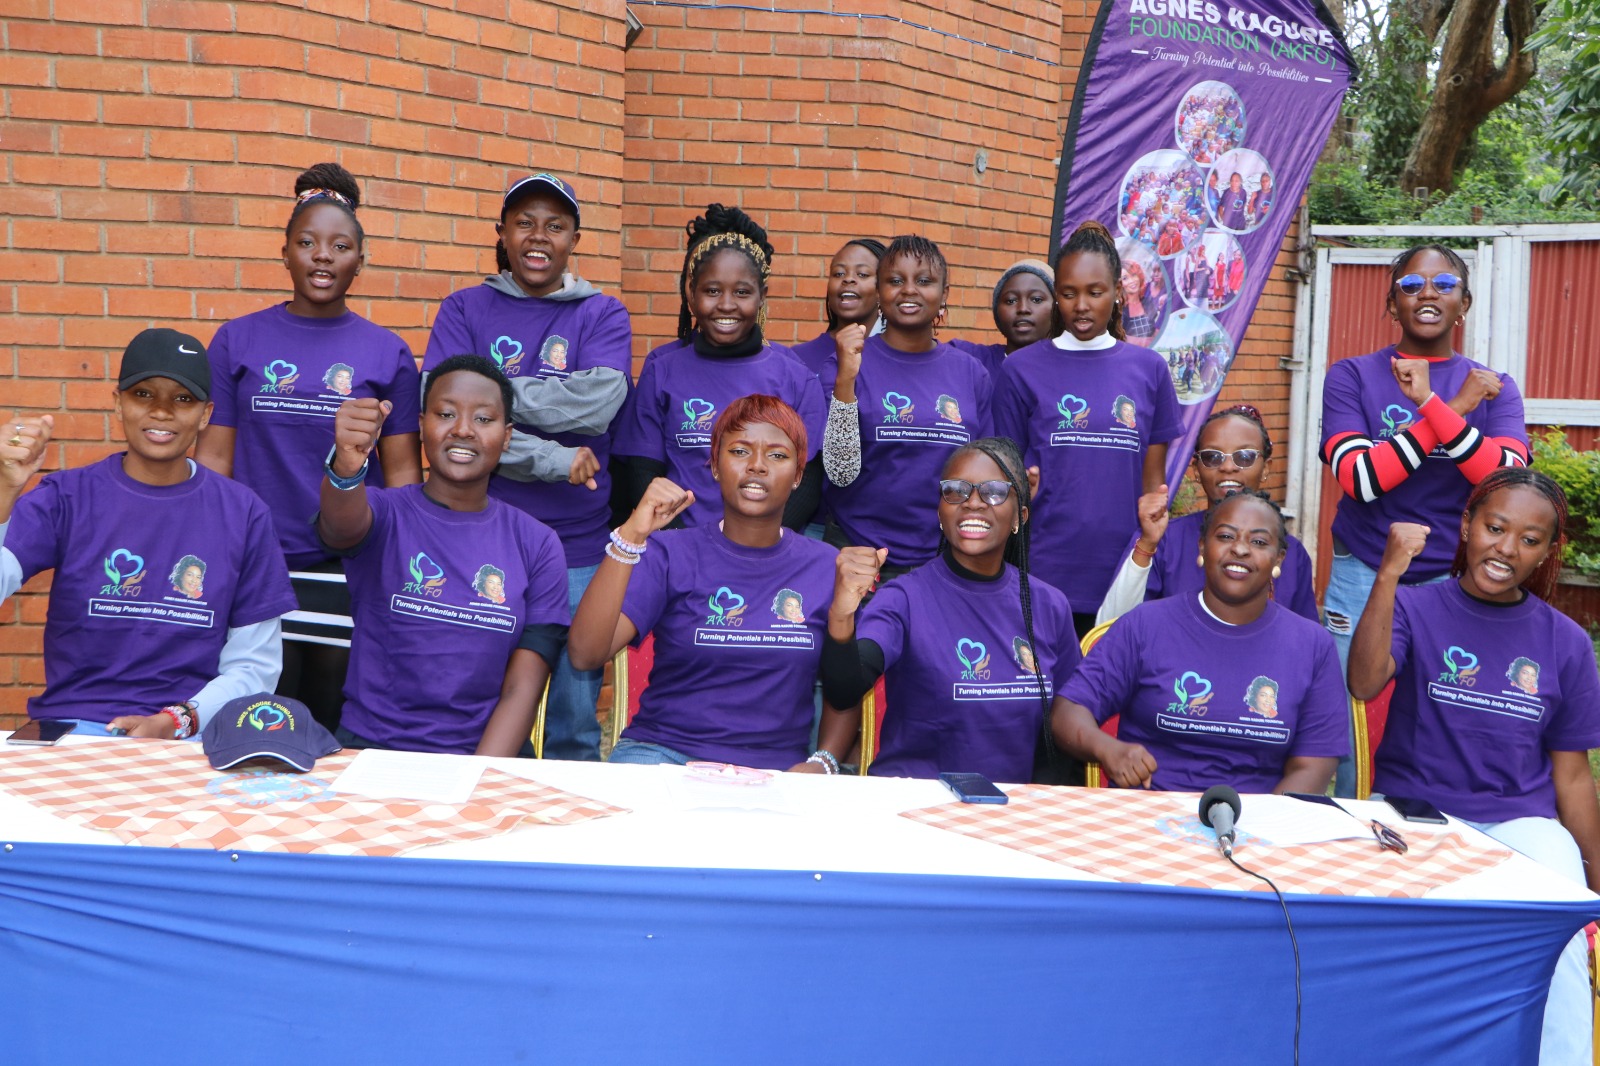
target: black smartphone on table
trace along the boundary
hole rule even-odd
[[[65,736],[75,730],[77,723],[72,720],[34,719],[27,722],[12,733],[7,739],[7,744],[23,746],[48,746],[56,744]]]
[[[1448,823],[1447,817],[1436,807],[1427,801],[1389,795],[1384,799],[1404,820],[1421,823],[1443,825]]]
[[[939,780],[956,795],[961,802],[968,803],[1001,804],[1009,803],[1007,795],[980,773],[966,773],[944,772],[939,774]]]

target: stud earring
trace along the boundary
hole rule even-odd
[[[1275,580],[1281,577],[1281,567],[1276,565],[1272,568],[1271,577]]]
[[[1202,568],[1203,568],[1205,564],[1203,552],[1197,556],[1197,565]]]

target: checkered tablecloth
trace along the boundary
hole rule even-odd
[[[1263,883],[1242,873],[1220,856],[1211,833],[1199,824],[1195,794],[1023,786],[1009,790],[1009,804],[992,806],[952,803],[902,812],[902,816],[939,828],[1028,853],[1073,868],[1127,882],[1228,890],[1269,890]],[[1369,831],[1362,838],[1299,846],[1268,846],[1241,832],[1234,856],[1241,864],[1272,879],[1283,892],[1358,896],[1415,897],[1500,864],[1512,853],[1496,844],[1467,839],[1458,832],[1403,823],[1400,830],[1410,847],[1406,855],[1380,850]]]
[[[198,744],[144,741],[70,746],[0,756],[0,788],[82,825],[111,832],[124,842],[148,846],[357,855],[397,855],[426,845],[494,836],[525,823],[570,824],[626,811],[487,767],[469,803],[459,806],[400,800],[379,800],[333,793],[329,785],[356,755],[352,751],[320,758],[309,774],[213,771]]]

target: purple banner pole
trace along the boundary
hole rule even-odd
[[[1052,246],[1058,252],[1077,225],[1090,218],[1104,223],[1116,238],[1123,264],[1124,318],[1131,343],[1154,348],[1166,357],[1184,413],[1185,434],[1169,449],[1168,478],[1174,490],[1183,474],[1200,428],[1230,368],[1351,79],[1348,46],[1321,0],[1103,0],[1085,56],[1066,133],[1057,187]]]

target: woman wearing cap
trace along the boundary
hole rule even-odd
[[[1035,259],[1023,259],[1012,265],[1002,274],[993,291],[992,308],[995,325],[1004,339],[1003,343],[981,344],[957,338],[950,341],[951,345],[977,358],[991,375],[995,375],[1007,355],[1035,341],[1052,337],[1060,332],[1060,321],[1055,310],[1053,298],[1053,278],[1048,264]]]
[[[200,463],[253,489],[268,504],[281,548],[291,568],[299,610],[288,619],[284,692],[303,701],[327,724],[336,724],[348,658],[350,603],[338,562],[319,545],[310,521],[317,510],[318,470],[333,443],[333,414],[346,397],[366,395],[392,404],[370,473],[377,483],[393,486],[415,483],[421,478],[417,439],[418,378],[414,356],[404,339],[347,308],[347,294],[364,265],[364,232],[357,217],[361,193],[353,176],[338,164],[322,163],[298,176],[281,256],[294,290],[289,300],[223,324],[210,348],[216,407],[195,454]]]
[[[280,618],[295,607],[287,571],[266,507],[252,491],[193,462],[187,455],[211,415],[211,373],[202,343],[172,329],[150,329],[135,337],[124,354],[112,407],[127,439],[128,450],[86,467],[52,473],[24,495],[26,483],[43,466],[53,423],[51,416],[18,420],[0,430],[0,599],[8,597],[35,574],[53,569],[45,634],[45,688],[28,702],[29,717],[75,719],[139,737],[182,738],[193,735],[219,706],[240,695],[273,690],[282,667]],[[165,578],[188,573],[188,587],[170,585]]]
[[[610,479],[607,468],[617,419],[630,390],[632,334],[628,312],[616,298],[601,292],[568,268],[581,239],[579,204],[572,186],[554,174],[540,173],[512,182],[502,201],[495,251],[499,272],[478,285],[452,293],[439,308],[422,365],[425,376],[450,356],[469,353],[488,357],[509,380],[513,392],[512,441],[489,487],[490,494],[549,526],[561,540],[567,573],[569,609],[575,607],[601,559],[609,528]],[[564,651],[551,679],[543,754],[549,758],[597,760],[600,730],[595,715],[602,671],[574,671]]]

